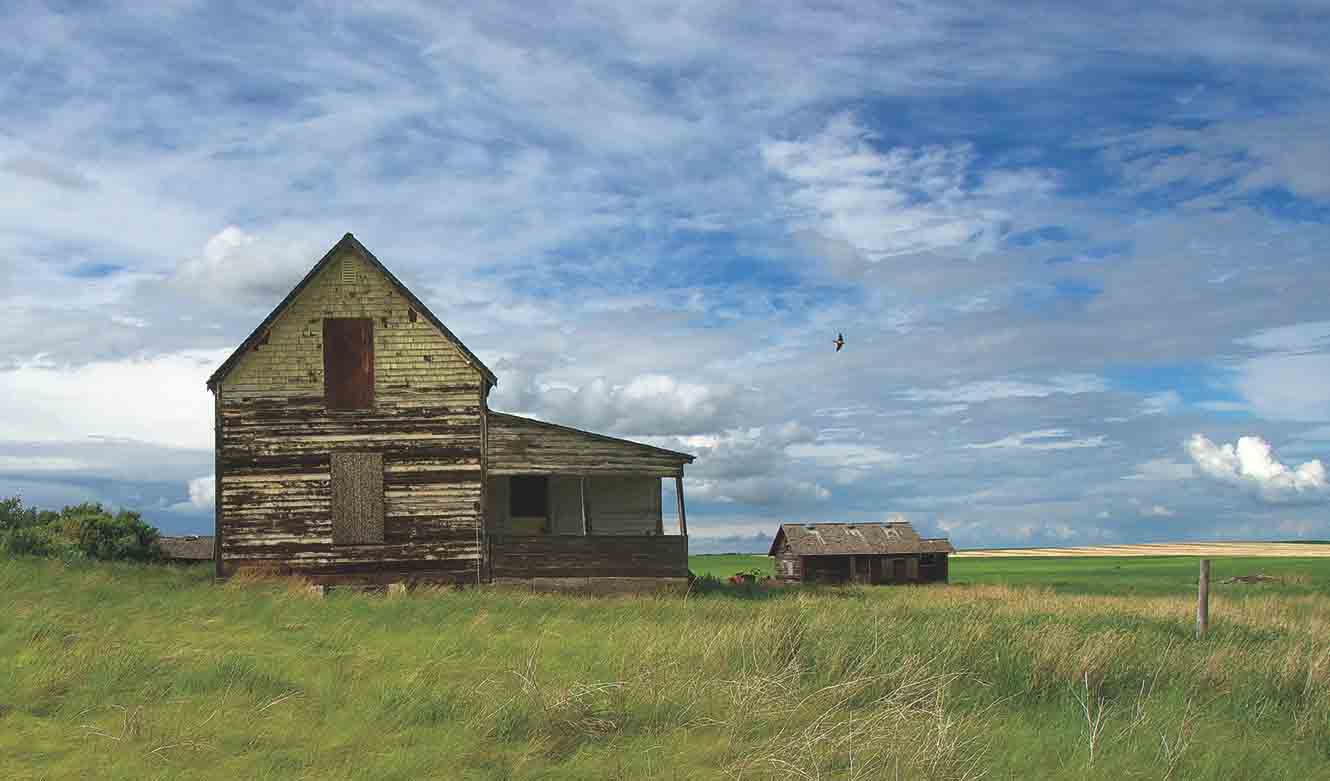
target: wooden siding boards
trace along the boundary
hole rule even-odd
[[[648,577],[663,578],[686,577],[688,573],[686,538],[679,536],[583,536],[549,535],[527,536],[491,535],[491,559],[494,578],[607,577]]]
[[[482,557],[481,503],[483,490],[483,393],[492,376],[480,371],[452,336],[440,332],[432,317],[412,318],[420,304],[355,247],[339,245],[343,250],[331,253],[265,323],[264,339],[254,340],[216,374],[218,487],[217,500],[218,575],[227,576],[243,566],[266,565],[332,582],[394,572],[475,582]],[[383,458],[384,545],[333,545],[331,453],[374,452]],[[329,410],[324,397],[323,319],[364,317],[373,321],[373,404],[368,409]]]
[[[589,475],[602,474],[632,474],[657,477],[681,476],[683,465],[693,461],[693,456],[652,446],[509,414],[490,411],[487,423],[487,470],[490,475],[541,474]]]

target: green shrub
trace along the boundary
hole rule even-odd
[[[57,544],[52,539],[48,528],[37,526],[23,526],[5,531],[0,539],[4,550],[10,554],[40,556],[51,556],[57,553]]]
[[[85,503],[65,507],[59,512],[25,508],[19,496],[0,500],[0,552],[16,555],[55,557],[69,561],[86,558],[105,560],[151,561],[160,558],[159,535],[156,529],[142,520],[138,513],[124,510],[113,514],[99,503]]]
[[[0,500],[0,534],[16,529],[38,525],[40,521],[38,511],[32,508],[24,508],[20,497],[16,496]]]
[[[159,535],[156,528],[144,522],[139,514],[133,511],[123,510],[113,516],[98,505],[79,505],[67,519],[76,519],[78,531],[78,548],[89,558],[108,560],[152,561],[160,558]]]

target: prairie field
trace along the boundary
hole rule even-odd
[[[1003,548],[962,550],[952,555],[961,558],[1024,557],[1137,557],[1177,556],[1194,557],[1290,557],[1295,558],[1330,557],[1330,544],[1320,541],[1303,542],[1211,542],[1151,543],[1132,545],[1109,545],[1051,548]]]
[[[1330,757],[1330,558],[1217,560],[1214,580],[1263,570],[1277,581],[1213,586],[1211,635],[1194,639],[1194,559],[957,559],[949,586],[749,590],[629,597],[550,596],[504,589],[422,590],[394,597],[340,591],[319,600],[292,582],[252,580],[213,585],[205,569],[0,558],[0,761],[6,778],[511,779],[1055,778],[1298,779],[1325,777]],[[697,557],[694,570],[733,565]]]

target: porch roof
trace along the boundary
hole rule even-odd
[[[693,462],[694,455],[511,414],[489,411],[487,421],[487,471],[494,475],[539,473],[581,475],[604,474],[632,474],[664,477],[681,476],[684,464]]]

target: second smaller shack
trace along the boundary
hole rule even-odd
[[[852,523],[782,524],[767,554],[774,558],[776,577],[786,582],[893,584],[946,582],[948,578],[948,555],[955,550],[946,538],[924,539],[905,520],[878,523]]]

